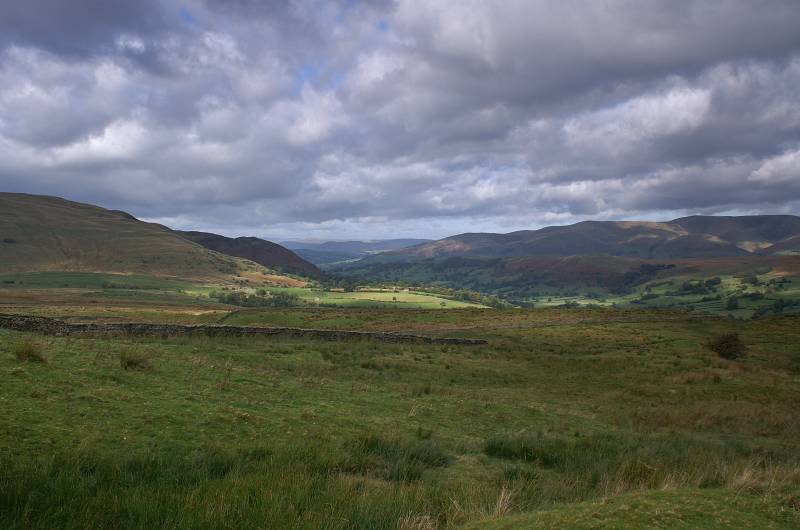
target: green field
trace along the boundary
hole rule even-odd
[[[667,260],[646,260],[605,256],[546,257],[512,258],[460,257],[397,262],[387,257],[380,260],[367,260],[341,267],[336,272],[354,281],[376,285],[382,282],[393,285],[424,286],[428,289],[468,290],[497,297],[518,306],[552,307],[567,304],[648,308],[678,308],[691,311],[744,318],[800,312],[800,261],[793,257],[764,257]],[[703,289],[684,289],[684,283],[694,287],[716,279],[720,282]],[[738,308],[728,308],[728,299],[737,298]]]
[[[800,305],[793,302],[800,300],[800,281],[796,278],[780,278],[781,283],[776,283],[774,274],[752,275],[760,282],[756,286],[746,280],[750,277],[725,275],[712,277],[721,279],[719,285],[701,294],[679,292],[683,283],[697,284],[709,279],[708,277],[680,276],[664,281],[650,281],[625,295],[597,294],[546,295],[529,299],[525,301],[537,307],[555,307],[567,304],[593,305],[606,307],[664,309],[686,309],[702,313],[731,316],[742,319],[751,318],[756,315],[775,314],[775,303],[780,301],[793,303],[781,309],[780,314],[794,314],[800,312]],[[728,304],[731,298],[736,298],[736,309],[731,309]]]
[[[746,322],[667,311],[577,308],[435,310],[318,307],[197,312],[193,306],[154,306],[142,301],[141,306],[39,306],[39,312],[76,319],[139,319],[192,322],[215,321],[228,323],[394,331],[488,338],[486,346],[396,345],[372,342],[326,342],[302,339],[116,338],[48,337],[0,329],[0,528],[530,528],[534,527],[795,528],[800,524],[800,349],[800,319],[790,316]],[[739,360],[724,360],[702,346],[709,337],[729,330],[739,332],[749,351]],[[44,363],[19,360],[25,350],[44,356]]]
[[[309,288],[270,288],[270,291],[287,292],[298,295],[305,303],[313,305],[329,305],[353,307],[382,307],[428,309],[451,308],[482,307],[480,305],[457,300],[453,300],[421,291],[414,291],[399,289],[374,289],[349,292],[337,291]]]
[[[27,311],[37,313],[58,306],[74,309],[81,306],[134,308],[167,306],[172,308],[176,306],[236,310],[235,306],[221,304],[209,297],[213,292],[272,293],[287,293],[297,297],[296,305],[314,307],[323,306],[374,308],[439,309],[484,307],[477,304],[446,298],[429,293],[399,289],[369,290],[349,292],[332,291],[316,287],[279,287],[266,282],[258,282],[242,279],[229,283],[208,284],[154,276],[69,272],[0,273],[0,311],[22,307]]]

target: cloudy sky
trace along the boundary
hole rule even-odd
[[[56,195],[119,209],[173,226],[276,239],[438,237],[469,231],[507,231],[590,219],[667,219],[689,213],[800,213],[800,3],[796,0],[377,0],[264,0],[28,0],[0,2],[0,190]]]

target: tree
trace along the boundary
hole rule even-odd
[[[732,296],[728,300],[726,305],[726,309],[729,311],[739,310],[739,302],[737,298]]]
[[[746,347],[741,340],[738,333],[734,332],[720,334],[711,338],[706,344],[707,348],[716,353],[721,357],[731,360],[742,357],[746,352]]]

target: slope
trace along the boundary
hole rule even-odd
[[[164,226],[140,221],[126,213],[54,197],[13,193],[0,193],[0,272],[62,271],[132,273],[159,276],[172,276],[190,279],[209,279],[226,277],[248,269],[261,269],[256,264],[214,252],[187,240]]]
[[[310,263],[285,247],[269,241],[254,237],[245,237],[231,238],[211,233],[192,231],[178,231],[177,233],[189,240],[211,250],[229,255],[247,259],[260,264],[269,268],[314,278],[318,278],[322,276],[321,272],[314,264]]]
[[[430,243],[391,252],[395,256],[413,259],[454,256],[479,256],[502,257],[538,256],[602,255],[656,259],[731,257],[771,253],[769,249],[784,253],[797,249],[797,237],[800,233],[800,217],[785,215],[730,217],[696,216],[665,222],[616,221],[587,221],[571,225],[546,227],[538,230],[526,230],[505,234],[483,233],[470,233],[454,236]]]

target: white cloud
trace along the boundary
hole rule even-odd
[[[792,182],[796,185],[800,185],[800,150],[793,150],[778,156],[767,159],[754,171],[750,175],[748,180],[752,182],[761,183],[768,185],[780,185]]]

